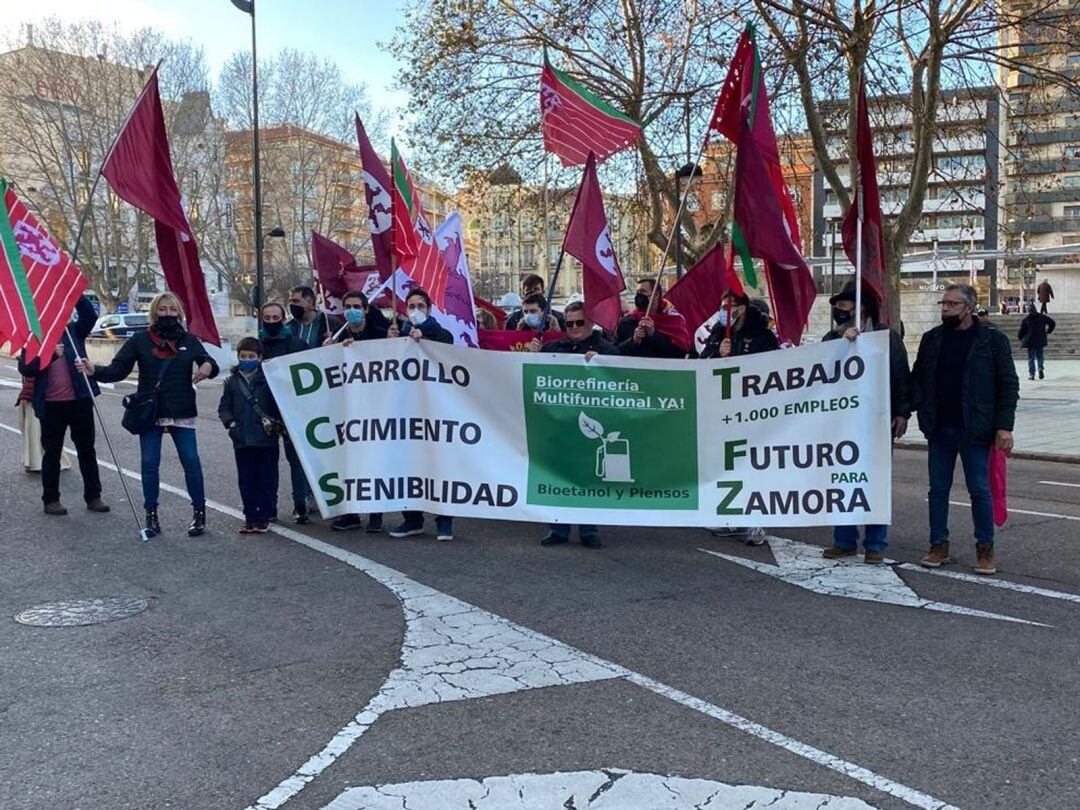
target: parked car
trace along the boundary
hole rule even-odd
[[[90,338],[99,338],[123,340],[138,332],[147,330],[149,326],[149,315],[145,313],[115,313],[100,317],[90,333]]]

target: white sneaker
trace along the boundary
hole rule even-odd
[[[750,546],[760,546],[766,544],[766,534],[764,529],[759,527],[755,527],[747,530],[745,540],[746,544]]]
[[[443,533],[441,534],[437,534],[437,541],[453,541],[453,534],[447,533]]]

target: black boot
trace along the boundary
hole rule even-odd
[[[204,506],[203,508],[195,507],[193,513],[193,519],[188,529],[188,536],[193,537],[201,536],[205,533],[206,523],[206,511]]]
[[[156,509],[147,509],[145,512],[145,528],[147,537],[153,537],[162,534],[157,511]]]

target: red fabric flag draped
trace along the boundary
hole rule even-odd
[[[873,150],[872,133],[869,120],[864,77],[860,74],[857,108],[856,137],[857,171],[853,199],[842,225],[842,241],[845,252],[854,267],[856,263],[856,232],[859,226],[859,194],[861,190],[862,218],[862,280],[877,298],[882,323],[889,323],[885,278],[885,256],[884,225],[876,174],[876,163]]]
[[[207,293],[196,244],[185,214],[173,170],[155,70],[143,90],[101,170],[118,196],[154,218],[157,247],[167,286],[180,299],[186,313],[188,330],[202,339],[220,346],[220,340]]]
[[[340,298],[348,291],[363,291],[368,282],[368,278],[374,267],[369,265],[359,266],[351,252],[319,233],[312,231],[311,248],[311,260],[320,284],[328,294]]]
[[[8,339],[12,355],[24,347],[28,362],[40,356],[42,368],[47,368],[53,357],[53,351],[71,317],[72,311],[88,284],[80,270],[38,222],[12,188],[0,181],[5,207],[0,225],[0,332],[0,343]]]
[[[816,295],[816,289],[811,271],[801,257],[801,238],[797,213],[783,177],[775,131],[772,124],[768,97],[752,27],[748,26],[741,37],[715,108],[711,126],[741,148],[743,132],[752,132],[757,159],[764,169],[756,173],[761,187],[743,190],[763,196],[770,190],[781,215],[782,230],[773,234],[777,239],[781,234],[799,257],[798,261],[777,262],[766,259],[765,268],[778,331],[782,338],[798,344]],[[736,217],[733,240],[743,257],[745,267],[752,257],[767,258],[744,248],[749,240],[743,231],[744,221]],[[780,250],[787,255],[792,251]]]
[[[392,220],[391,183],[390,177],[379,157],[371,145],[360,118],[356,115],[355,122],[365,187],[365,197],[369,212],[368,226],[371,236],[373,250],[381,281],[385,281],[393,273],[391,224]]]
[[[625,288],[625,282],[619,267],[611,239],[596,171],[596,156],[590,153],[586,161],[582,181],[577,194],[563,245],[565,252],[578,259],[583,265],[584,306],[587,317],[607,330],[614,330],[622,313],[620,294]]]
[[[496,323],[497,329],[502,330],[504,325],[508,318],[508,316],[506,312],[492,303],[474,294],[474,302],[477,308],[482,310],[491,314]]]
[[[590,152],[595,153],[597,161],[601,162],[611,155],[632,146],[643,138],[642,126],[616,109],[551,65],[545,48],[540,84],[540,105],[545,150],[558,156],[563,166],[580,165],[585,163]]]
[[[728,288],[741,295],[746,294],[734,270],[724,259],[724,245],[718,243],[694,264],[690,269],[668,292],[666,298],[685,318],[690,330],[694,331],[713,316],[719,309],[723,294]]]
[[[435,240],[433,231],[425,216],[419,191],[415,186],[401,156],[392,141],[392,167],[393,181],[392,204],[392,241],[396,263],[416,284],[427,292],[433,302],[441,309],[445,308],[445,295],[450,273]]]

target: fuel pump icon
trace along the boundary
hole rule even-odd
[[[615,431],[605,434],[602,424],[597,420],[590,417],[582,411],[579,415],[578,423],[580,431],[588,438],[600,440],[600,446],[596,449],[595,460],[595,476],[606,482],[633,482],[631,467],[629,440],[620,437],[620,432]]]

